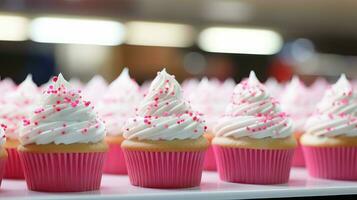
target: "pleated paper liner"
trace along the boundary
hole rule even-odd
[[[22,166],[17,149],[15,148],[6,148],[8,154],[8,158],[7,163],[5,169],[5,173],[4,178],[13,179],[25,179]]]
[[[298,140],[298,144],[297,148],[296,148],[294,153],[292,165],[296,167],[305,167],[305,161],[303,151],[300,143]]]
[[[305,155],[306,165],[309,175],[314,177],[327,179],[348,180],[357,180],[357,147],[319,147],[303,146],[303,150]]]
[[[105,156],[105,152],[71,153],[41,153],[19,152],[20,157],[23,164],[24,172],[27,185],[29,190],[51,192],[75,192],[97,190],[100,188],[102,174],[103,164]]]
[[[141,151],[127,150],[123,149],[126,161],[129,178],[132,185],[151,188],[185,188],[199,186],[201,181],[205,151],[193,152],[155,152]]]
[[[112,174],[127,174],[127,171],[125,161],[124,154],[120,146],[120,144],[108,144],[109,148],[109,150],[106,156],[106,158],[104,162],[103,172],[105,173]]]
[[[214,147],[210,146],[209,147],[207,150],[204,161],[204,170],[211,171],[216,171],[217,169],[215,157],[214,153],[213,148]]]
[[[5,168],[7,160],[7,158],[0,158],[0,185],[1,187],[1,183],[5,172]]]
[[[294,149],[276,150],[251,149],[223,147],[217,145],[213,145],[217,162],[217,167],[220,179],[224,181],[230,182],[254,184],[280,184],[288,182],[290,173]]]

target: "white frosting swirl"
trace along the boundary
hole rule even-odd
[[[281,96],[282,95],[285,88],[285,85],[278,82],[275,78],[271,77],[270,77],[264,84],[268,91],[272,97],[278,100],[280,100]]]
[[[14,104],[2,101],[1,103],[0,101],[0,123],[6,125],[7,129],[6,132],[6,136],[9,138],[14,139],[18,139],[20,130],[20,127],[23,121],[27,117],[25,112],[23,112],[22,108],[20,108]]]
[[[97,110],[104,121],[108,132],[106,133],[109,135],[122,135],[122,129],[127,119],[135,116],[135,107],[141,99],[140,88],[138,84],[134,80],[130,78],[129,73],[127,68],[125,68],[116,80],[111,83],[108,90],[101,101],[99,102]]]
[[[357,94],[353,90],[352,86],[343,73],[338,81],[328,90],[326,92],[321,102],[317,105],[317,109],[313,116],[309,119],[306,125],[307,131],[308,134],[312,134],[318,136],[332,137],[339,136],[348,136],[353,137],[357,136]]]
[[[311,115],[315,108],[316,104],[309,98],[301,98],[306,97],[310,95],[310,91],[308,89],[300,80],[297,76],[294,76],[290,83],[286,87],[281,98],[281,106],[282,110],[289,114],[293,121],[294,127],[293,125],[295,131],[303,131],[306,121]]]
[[[219,81],[211,80],[207,78],[203,78],[195,90],[195,92],[192,92],[189,99],[193,108],[203,114],[203,117],[205,120],[209,131],[212,131],[213,127],[216,123],[219,118],[224,114],[225,107],[228,105],[229,101],[228,92],[231,82],[226,82],[222,85]]]
[[[28,75],[24,81],[13,91],[9,93],[5,96],[6,101],[13,103],[19,106],[24,106],[26,107],[31,106],[36,103],[40,98],[38,86],[33,82],[32,77],[31,75]]]
[[[232,97],[232,101],[228,106],[226,110],[225,117],[221,118],[215,128],[215,132],[217,136],[232,137],[236,138],[247,137],[256,138],[256,139],[269,137],[274,138],[282,138],[289,137],[292,132],[292,123],[285,113],[281,112],[277,102],[267,93],[265,88],[256,77],[252,70],[248,80],[245,80],[236,86]]]
[[[2,148],[6,141],[6,138],[4,129],[1,127],[0,130],[0,148]]]
[[[16,86],[16,85],[13,81],[13,80],[9,78],[6,78],[0,81],[0,90],[1,94],[6,94],[11,91],[14,90],[15,90]]]
[[[101,76],[100,75],[96,75],[89,81],[83,90],[83,96],[95,104],[100,101],[103,95],[105,95],[106,92],[108,88],[108,84],[105,79]]]
[[[204,133],[206,127],[197,114],[192,111],[190,106],[187,102],[183,100],[181,88],[178,82],[164,70],[158,73],[157,77],[153,80],[148,93],[141,103],[137,111],[138,116],[128,120],[123,129],[125,138],[130,139],[151,140],[197,139]]]
[[[105,136],[105,129],[104,125],[97,117],[96,113],[93,111],[94,107],[90,105],[90,102],[82,100],[79,90],[72,89],[67,81],[66,81],[61,74],[58,76],[53,78],[53,85],[50,85],[44,94],[39,108],[35,110],[29,121],[24,119],[24,126],[19,138],[22,144],[48,144],[52,143],[59,144],[88,143],[96,143],[102,140]]]
[[[40,99],[39,90],[36,84],[32,80],[32,76],[28,75],[26,79],[14,90],[6,94],[3,102],[0,103],[0,122],[7,125],[7,129],[6,134],[8,138],[14,139],[18,139],[21,125],[22,125],[24,119],[28,118],[35,109],[39,99]]]

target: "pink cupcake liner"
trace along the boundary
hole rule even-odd
[[[204,170],[211,171],[216,171],[217,169],[215,157],[214,153],[213,148],[211,145],[207,150],[204,161]]]
[[[193,152],[158,152],[136,151],[127,150],[123,149],[124,154],[127,165],[128,174],[131,184],[136,186],[154,188],[183,188],[199,186],[201,181],[205,151]]]
[[[303,151],[300,143],[298,140],[298,145],[296,149],[295,150],[293,158],[292,165],[296,167],[305,167],[305,161]]]
[[[279,184],[288,182],[290,173],[294,149],[282,150],[273,150],[253,149],[237,148],[223,147],[216,145],[213,146],[216,156],[218,172],[221,180],[231,182],[257,184]]]
[[[27,184],[29,190],[51,192],[75,192],[95,190],[99,190],[101,182],[102,171],[105,154],[104,152],[84,153],[41,153],[19,152],[23,165],[25,177]]]
[[[319,147],[303,146],[303,150],[305,155],[306,165],[309,175],[314,177],[327,179],[350,180],[357,180],[357,147]]]
[[[125,161],[124,154],[120,146],[120,144],[109,144],[109,151],[106,156],[104,163],[103,170],[104,173],[113,174],[127,174],[127,171]]]
[[[0,187],[1,185],[1,184],[5,171],[6,166],[7,158],[0,158]]]
[[[8,155],[7,163],[5,169],[5,173],[4,178],[11,179],[25,179],[22,166],[18,152],[16,148],[6,148]]]

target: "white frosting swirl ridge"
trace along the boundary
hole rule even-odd
[[[203,114],[203,118],[205,119],[207,127],[208,127],[208,131],[212,131],[213,128],[217,121],[224,113],[224,111],[229,102],[229,88],[232,88],[231,93],[233,89],[231,79],[223,84],[217,80],[210,80],[207,78],[203,78],[195,90],[195,91],[191,93],[189,99],[193,108]]]
[[[97,109],[100,115],[105,122],[105,127],[106,125],[108,135],[122,135],[122,129],[127,119],[135,116],[135,107],[141,99],[140,88],[138,84],[134,80],[130,78],[129,73],[127,68],[125,68],[116,80],[111,83],[108,90],[98,105]]]
[[[24,81],[14,90],[6,94],[4,100],[0,104],[0,122],[7,125],[7,129],[6,134],[7,137],[13,139],[18,139],[21,125],[24,119],[28,118],[31,113],[35,110],[37,104],[40,97],[39,90],[36,84],[32,80],[32,76],[28,75]]]
[[[3,127],[1,127],[0,130],[0,148],[2,148],[6,141],[5,131]]]
[[[102,76],[98,75],[96,75],[89,81],[83,90],[83,96],[95,104],[100,101],[102,97],[106,92],[108,87],[108,83],[106,81]]]
[[[301,81],[297,76],[294,76],[289,84],[287,85],[283,94],[281,97],[281,106],[282,110],[288,113],[291,117],[293,121],[294,126],[293,126],[295,131],[304,131],[304,127],[307,119],[310,117],[316,106],[316,103],[309,98],[310,92],[308,89]]]
[[[22,144],[37,144],[37,145],[54,143],[59,144],[88,143],[96,143],[102,140],[105,136],[105,127],[101,120],[98,119],[96,114],[93,110],[94,108],[89,101],[82,100],[81,92],[80,90],[72,89],[69,83],[61,75],[53,78],[53,84],[48,86],[48,89],[44,92],[43,97],[39,108],[35,110],[30,119],[30,120],[23,120],[24,125],[20,135],[20,140]]]
[[[198,114],[192,111],[190,105],[184,100],[183,100],[181,88],[179,84],[174,78],[173,76],[168,74],[164,68],[153,81],[149,89],[148,93],[142,101],[137,111],[137,116],[128,120],[123,129],[124,137],[128,139],[151,140],[195,139],[203,135],[206,128],[204,122],[200,118]]]
[[[239,84],[238,84],[234,90],[231,102],[228,106],[224,117],[219,120],[214,130],[217,136],[231,137],[236,138],[245,137],[249,137],[257,139],[270,137],[273,138],[282,138],[289,137],[292,133],[292,123],[285,113],[281,111],[277,101],[269,95],[265,88],[256,77],[254,72],[251,72],[248,80],[244,80]]]
[[[354,91],[350,83],[344,74],[342,74],[338,81],[329,89],[326,92],[321,102],[317,105],[317,109],[313,116],[309,118],[306,125],[307,133],[319,136],[329,137],[344,136],[354,137],[357,136],[357,95]]]

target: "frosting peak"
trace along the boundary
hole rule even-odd
[[[99,75],[96,75],[88,82],[83,91],[84,92],[84,96],[90,100],[95,104],[100,100],[105,93],[108,87],[108,83],[106,81],[103,77]]]
[[[168,74],[165,69],[158,73],[157,77],[153,81],[148,92],[148,93],[142,101],[137,111],[137,117],[128,120],[124,128],[124,137],[128,139],[132,139],[134,138],[146,140],[163,140],[186,139],[194,139],[200,137],[204,132],[205,128],[204,124],[197,114],[191,110],[190,105],[183,99],[180,85],[174,78],[174,76]]]
[[[225,116],[220,120],[215,128],[216,136],[234,137],[237,138],[242,137],[263,138],[267,137],[278,138],[282,138],[290,136],[292,123],[285,113],[281,112],[276,100],[267,93],[265,88],[258,80],[253,72],[251,72],[249,78],[238,84],[234,90],[232,100],[226,110]]]
[[[44,93],[43,97],[38,109],[35,110],[29,120],[25,119],[23,122],[24,127],[20,135],[20,140],[23,145],[34,143],[37,144],[47,144],[51,143],[60,144],[87,143],[95,143],[101,141],[105,135],[105,130],[104,125],[97,117],[90,102],[82,99],[81,92],[80,90],[73,89],[60,73],[58,77],[53,77],[52,82]]]
[[[309,98],[310,92],[304,84],[298,77],[299,76],[294,76],[291,81],[287,85],[281,98],[281,105],[282,109],[290,115],[294,123],[294,130],[299,131],[304,131],[304,126],[307,118],[310,116],[316,105],[316,103]]]
[[[355,137],[357,136],[357,94],[353,91],[351,83],[347,79],[343,73],[338,81],[329,89],[326,92],[323,98],[319,104],[318,103],[317,109],[313,116],[309,119],[306,125],[307,130],[308,134],[311,134],[319,136],[333,137],[342,135],[346,136]]]
[[[106,127],[109,135],[118,135],[122,134],[122,128],[126,120],[131,117],[135,116],[135,107],[139,102],[141,98],[140,89],[139,85],[135,81],[130,78],[129,73],[127,68],[125,68],[116,80],[111,83],[108,90],[101,101],[98,104],[98,112],[105,122]]]
[[[150,116],[171,115],[175,114],[179,115],[184,113],[190,109],[190,107],[187,102],[182,100],[182,93],[180,85],[175,79],[173,75],[169,75],[164,68],[157,76],[153,81],[151,85],[147,94],[144,99],[141,103],[138,109],[138,115],[143,116]]]
[[[261,84],[257,77],[256,76],[255,72],[253,71],[251,71],[249,75],[248,82],[248,84],[252,86],[255,85],[261,85]]]
[[[39,96],[39,91],[37,85],[33,82],[32,77],[32,75],[28,75],[24,81],[12,92],[9,93],[6,97],[6,98],[10,103],[14,103],[19,106],[28,105],[34,103],[38,100]]]
[[[7,129],[6,134],[7,137],[13,139],[18,139],[20,130],[19,129],[22,123],[22,120],[28,117],[30,114],[35,109],[37,104],[40,97],[38,88],[36,84],[32,80],[32,76],[28,75],[26,79],[15,89],[6,94],[4,100],[0,105],[0,122],[7,125]]]

